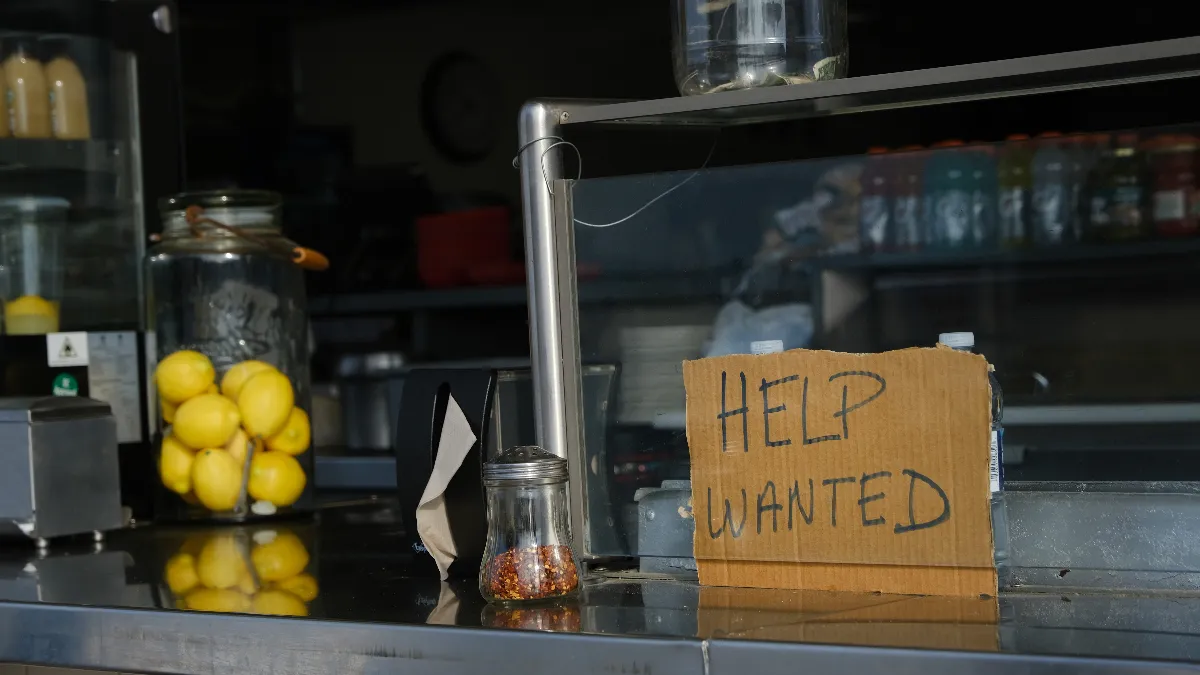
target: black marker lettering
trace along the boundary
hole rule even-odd
[[[746,393],[746,378],[744,372],[740,373],[741,387],[741,399],[742,407],[731,411],[726,409],[726,393],[727,373],[722,370],[721,379],[721,412],[717,417],[721,420],[722,440],[722,452],[728,452],[727,429],[727,418],[736,415],[742,415],[743,437],[743,451],[748,453],[748,407]]]
[[[896,524],[893,531],[898,534],[933,527],[947,521],[950,517],[950,503],[944,490],[931,479],[911,469],[904,469],[902,473],[910,477],[909,504],[909,525]],[[921,480],[936,491],[942,500],[943,504],[943,512],[934,519],[920,523],[915,522],[914,492],[916,480]]]
[[[793,527],[793,513],[798,509],[806,524],[811,525],[814,517],[814,483],[811,477],[808,481],[809,507],[807,513],[800,501],[800,491],[798,481],[794,481],[793,487],[789,489],[788,502],[788,526],[789,532]]]
[[[762,534],[762,516],[765,511],[771,511],[772,523],[771,528],[772,532],[777,532],[777,512],[784,508],[777,502],[776,487],[772,481],[769,481],[765,484],[763,492],[759,494],[757,501],[757,533]],[[772,502],[764,506],[764,499],[769,489]]]
[[[711,539],[718,539],[728,526],[731,535],[734,539],[739,538],[745,526],[747,507],[747,497],[745,489],[741,490],[743,506],[741,523],[736,527],[733,522],[732,507],[729,499],[724,499],[724,504],[725,510],[722,525],[718,530],[713,531],[711,526],[712,522],[712,511],[711,513],[712,500],[711,495],[712,489],[708,488],[707,494],[708,508],[708,523]]]
[[[886,380],[877,374],[866,371],[848,371],[833,375],[829,379],[830,383],[836,379],[851,376],[859,376],[873,379],[879,383],[879,389],[867,399],[847,407],[847,399],[848,385],[843,384],[842,401],[842,406],[839,412],[834,413],[834,417],[841,417],[843,426],[842,438],[848,438],[848,413],[861,408],[879,397],[886,390]]]
[[[837,490],[837,485],[843,483],[853,483],[857,481],[854,477],[842,477],[840,478],[826,479],[822,481],[823,485],[832,485],[831,506],[831,523],[833,527],[837,527],[836,516],[837,504],[836,500]]]
[[[764,377],[760,388],[763,396],[764,413],[763,411],[764,423],[764,436],[766,447],[773,447],[786,446],[791,444],[791,439],[784,439],[776,441],[771,441],[769,415],[773,413],[785,411],[787,406],[783,403],[776,407],[770,407],[768,399],[768,391],[770,387],[776,386],[788,382],[800,379],[798,375],[792,375],[780,379],[768,382]]]
[[[875,493],[871,495],[866,495],[866,488],[868,481],[884,477],[890,477],[893,475],[888,471],[882,471],[870,474],[864,474],[860,479],[860,496],[858,503],[861,513],[862,525],[866,527],[880,525],[887,523],[882,515],[876,518],[868,519],[866,512],[866,505],[871,502],[885,498],[885,493],[881,492]]]
[[[808,392],[808,379],[806,376],[803,381],[802,406],[802,428],[803,444],[806,445],[818,443],[826,441],[833,441],[840,440],[842,437],[836,434],[817,437],[815,438],[809,438],[807,434],[807,414]]]

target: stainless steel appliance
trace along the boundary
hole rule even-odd
[[[81,397],[0,398],[0,533],[35,538],[42,547],[51,538],[92,532],[99,541],[105,531],[121,528],[124,524],[121,504],[116,425],[109,405]]]

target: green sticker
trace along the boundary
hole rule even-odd
[[[79,393],[79,387],[75,378],[71,375],[67,373],[62,373],[57,375],[53,383],[52,390],[52,394],[56,396],[77,396]]]

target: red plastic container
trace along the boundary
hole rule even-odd
[[[418,270],[421,279],[428,287],[450,287],[469,284],[473,281],[472,269],[490,268],[512,262],[509,239],[509,210],[503,207],[490,207],[458,212],[423,216],[417,219]]]

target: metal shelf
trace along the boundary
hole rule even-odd
[[[117,173],[123,170],[122,144],[116,141],[98,140],[14,139],[0,139],[0,172],[31,170],[61,170],[91,173]]]
[[[1194,77],[1200,74],[1200,37],[1177,39],[990,62],[784,86],[716,93],[709,95],[595,105],[563,106],[560,124],[615,124],[732,126],[840,114],[1029,95]]]
[[[1200,252],[1200,238],[1188,239],[1181,238],[1105,244],[1101,243],[1082,243],[1021,250],[969,249],[837,255],[815,258],[813,264],[816,268],[838,270],[871,269],[927,269],[931,268],[1053,264],[1077,262],[1122,260],[1194,255]]]

